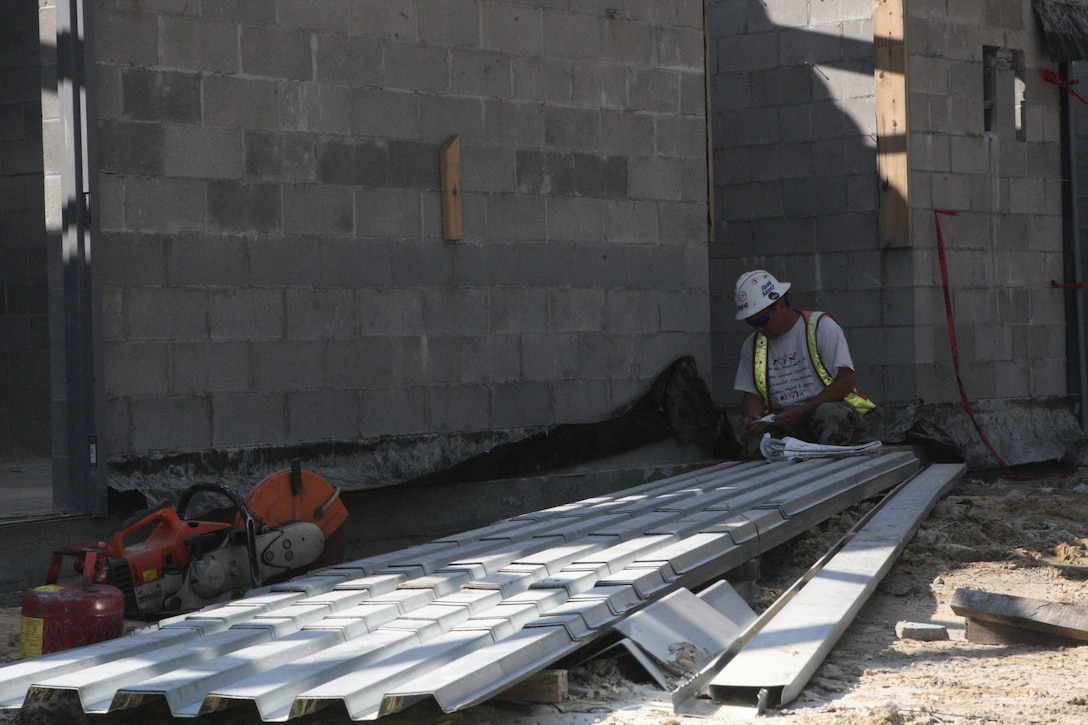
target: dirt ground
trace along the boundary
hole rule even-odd
[[[620,676],[616,662],[600,661],[569,671],[571,698],[550,705],[490,702],[459,713],[445,714],[432,705],[422,705],[380,720],[388,725],[590,725],[684,725],[697,722],[734,723],[784,722],[790,725],[889,725],[953,723],[1088,723],[1088,646],[1026,645],[986,645],[966,642],[964,620],[952,612],[948,603],[959,587],[1060,602],[1088,602],[1088,472],[1085,468],[1065,477],[1039,472],[1031,480],[1009,480],[998,475],[966,475],[938,505],[796,701],[758,716],[753,709],[698,700],[689,714],[674,714],[668,692]],[[863,513],[864,505],[800,536],[763,557],[756,610],[769,604],[817,559]],[[33,707],[0,713],[0,723],[104,723],[130,725],[175,722],[164,708],[154,706],[92,718],[79,711]],[[19,657],[19,609],[0,609],[0,663]],[[924,642],[897,639],[896,624],[903,621],[944,625],[950,634],[947,641]],[[195,722],[219,725],[256,725],[257,716],[227,711],[198,718]],[[350,723],[345,714],[331,709],[295,721],[306,725]]]

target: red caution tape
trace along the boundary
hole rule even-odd
[[[1079,83],[1080,79],[1064,80],[1052,71],[1048,69],[1041,72],[1041,78],[1045,81],[1059,86],[1084,103],[1088,104],[1088,99],[1082,96],[1072,89],[1071,86]]]

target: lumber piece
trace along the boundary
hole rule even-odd
[[[553,704],[568,699],[568,672],[564,669],[547,669],[536,673],[496,695],[496,699],[507,701],[543,703]]]
[[[1082,641],[1088,641],[1088,609],[1085,605],[1041,600],[969,589],[960,588],[955,591],[950,605],[954,614],[983,622],[990,622],[1053,635],[1058,635]]]
[[[1050,634],[1009,625],[985,621],[970,617],[966,618],[965,639],[969,642],[977,644],[1000,645],[1015,645],[1020,644],[1057,647],[1079,645],[1083,642],[1066,636]]]

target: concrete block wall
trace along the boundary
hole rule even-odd
[[[790,298],[796,307],[829,310],[846,329],[858,370],[858,389],[876,400],[884,400],[896,387],[897,374],[888,374],[888,349],[902,347],[888,317],[901,315],[902,309],[889,310],[882,291],[889,277],[909,278],[909,259],[886,260],[877,243],[877,213],[872,18],[868,0],[762,2],[758,0],[713,0],[709,2],[715,230],[710,256],[714,391],[719,399],[734,404],[740,399],[733,386],[739,348],[749,329],[733,319],[733,289],[738,276],[749,269],[764,268],[793,285]]]
[[[716,233],[710,258],[715,393],[736,400],[732,387],[738,349],[748,331],[732,319],[730,304],[734,280],[746,269],[762,267],[793,283],[796,306],[829,310],[845,326],[857,368],[858,388],[881,404],[958,401],[936,247],[933,208],[957,209],[960,216],[943,218],[963,379],[974,399],[1044,397],[1066,394],[1063,296],[1047,284],[1062,277],[1062,231],[1060,118],[1057,90],[1040,79],[1040,71],[1050,67],[1030,1],[938,0],[905,3],[912,235],[909,248],[881,249],[878,243],[871,3],[865,2],[818,3],[801,0],[765,5],[757,0],[723,0],[710,3]],[[1016,78],[1009,62],[1003,65],[994,90],[984,90],[984,50],[1000,48],[999,57],[1022,58],[1023,100],[1021,130],[1016,129]],[[985,107],[989,92],[997,103],[995,120],[987,130]]]
[[[1048,286],[1051,279],[1063,279],[1062,150],[1059,90],[1041,79],[1042,70],[1058,70],[1045,51],[1041,29],[1029,2],[933,1],[908,5],[908,61],[913,241],[917,366],[916,397],[930,403],[959,400],[944,314],[942,283],[936,256],[935,208],[954,209],[959,216],[941,218],[950,282],[962,376],[971,399],[1042,398],[1067,394],[1064,294]],[[986,48],[996,49],[994,84],[986,89]],[[1022,83],[1021,99],[1017,99],[1017,73]],[[992,117],[988,124],[986,108],[990,104]],[[1022,104],[1018,129],[1017,104]]]
[[[334,441],[506,431],[602,419],[638,397],[670,361],[691,353],[709,377],[709,347],[703,7],[700,0],[624,2],[619,8],[583,1],[357,0],[351,3],[256,0],[245,4],[96,2],[98,111],[105,322],[106,451],[112,457]],[[454,135],[461,137],[464,240],[443,242],[438,151]]]
[[[0,9],[0,107],[0,457],[47,457],[50,453],[49,294],[46,246],[46,196],[43,115],[48,113],[50,100],[55,110],[55,94],[44,90],[43,63],[50,63],[51,48],[42,46],[39,36],[39,11],[36,3],[1,0]]]

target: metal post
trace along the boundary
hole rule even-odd
[[[97,168],[94,162],[94,119],[90,86],[93,74],[88,14],[92,6],[82,0],[60,0],[57,5],[57,50],[58,102],[63,135],[61,171],[62,209],[61,255],[63,287],[64,365],[66,400],[65,409],[67,434],[66,453],[68,474],[54,483],[54,504],[61,512],[106,514],[106,489],[102,455],[98,445],[98,412],[101,408],[100,352],[95,343],[95,331],[98,326],[98,296],[92,266],[92,245],[96,221],[91,212],[97,205]]]

